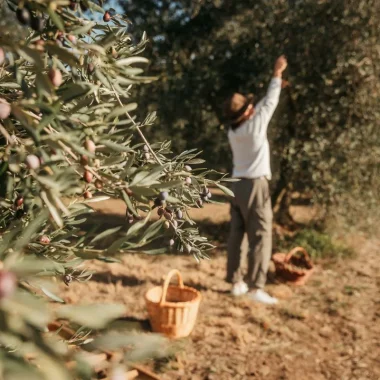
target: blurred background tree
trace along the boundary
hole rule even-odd
[[[173,136],[173,148],[178,151],[194,145],[203,150],[211,167],[231,171],[231,157],[220,107],[225,97],[232,92],[253,93],[259,98],[265,94],[275,58],[284,53],[289,58],[289,68],[286,78],[292,86],[285,90],[269,131],[272,149],[273,181],[273,199],[278,222],[291,223],[288,212],[292,194],[300,193],[324,206],[333,204],[345,213],[350,210],[352,218],[357,219],[377,207],[379,200],[379,114],[380,110],[379,81],[379,41],[380,3],[375,0],[307,0],[241,1],[219,0],[189,1],[147,0],[143,2],[130,0],[121,4],[140,33],[143,25],[154,42],[150,46],[154,58],[149,70],[160,78],[144,89],[144,104],[152,110],[159,109],[158,128],[152,128],[148,134],[157,138],[165,134]]]

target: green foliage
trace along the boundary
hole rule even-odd
[[[329,234],[325,232],[321,232],[315,229],[303,229],[296,233],[295,237],[287,238],[284,241],[278,242],[280,251],[286,252],[297,246],[303,247],[314,259],[333,258],[349,257],[353,255],[353,250],[340,241],[336,240]]]
[[[22,373],[29,373],[30,377],[48,379],[93,378],[93,370],[78,351],[69,349],[66,344],[57,344],[54,334],[47,332],[49,323],[58,319],[67,320],[80,329],[68,341],[90,351],[98,351],[113,338],[94,340],[83,328],[102,330],[108,326],[110,321],[125,314],[125,307],[118,305],[82,305],[74,306],[58,305],[64,302],[56,293],[53,280],[63,281],[68,286],[74,281],[87,281],[92,275],[85,267],[85,259],[111,260],[118,253],[128,251],[142,251],[157,238],[164,235],[174,242],[175,250],[193,254],[199,261],[213,245],[200,235],[188,212],[191,207],[201,207],[201,201],[207,201],[207,187],[227,180],[216,172],[198,167],[203,163],[197,150],[191,149],[172,155],[170,142],[149,144],[142,131],[153,124],[156,118],[153,112],[138,118],[136,96],[131,95],[133,85],[150,83],[154,78],[142,75],[148,59],[140,56],[148,42],[145,33],[136,44],[129,30],[130,21],[112,10],[105,13],[101,6],[90,1],[23,1],[10,0],[0,2],[0,160],[1,189],[0,210],[1,214],[0,261],[0,376],[10,379]],[[98,227],[83,235],[81,228],[93,211],[91,204],[112,197],[125,201],[126,225],[102,231]],[[165,351],[165,342],[159,337],[139,339],[122,337],[117,339],[117,348],[127,350],[122,362]],[[97,249],[97,243],[113,237],[112,244],[105,250]],[[151,215],[158,210],[161,218],[150,224]],[[104,22],[94,21],[96,14],[103,16]],[[54,308],[49,307],[49,301],[58,303]],[[35,354],[36,358],[29,361],[28,354]],[[69,361],[77,364],[66,367]]]
[[[274,199],[284,190],[309,192],[322,204],[328,205],[334,202],[345,202],[341,196],[348,192],[353,199],[362,199],[364,209],[369,210],[379,203],[379,171],[379,122],[380,118],[379,69],[379,2],[375,0],[276,1],[229,1],[225,0],[194,2],[183,0],[157,2],[152,0],[143,2],[131,1],[125,8],[129,15],[138,22],[148,20],[148,34],[156,37],[152,49],[155,57],[150,68],[160,79],[145,89],[144,103],[152,108],[160,108],[159,122],[162,128],[151,130],[152,136],[170,132],[175,142],[175,148],[181,150],[194,143],[204,151],[213,167],[230,168],[231,162],[226,133],[221,117],[221,103],[230,92],[255,93],[258,99],[265,94],[275,58],[284,52],[288,56],[289,68],[286,78],[292,86],[283,91],[281,102],[269,130],[272,150]]]

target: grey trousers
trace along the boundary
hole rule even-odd
[[[232,189],[236,197],[231,202],[231,220],[230,233],[228,241],[227,276],[227,281],[233,283],[243,280],[247,282],[249,286],[256,288],[262,288],[265,286],[269,264],[272,252],[272,223],[273,215],[272,211],[268,180],[264,178],[258,179],[243,179],[238,182],[233,183]],[[245,277],[243,273],[241,245],[245,233],[247,233],[249,246],[248,253],[248,267]]]

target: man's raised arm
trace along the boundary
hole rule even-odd
[[[284,56],[280,56],[275,63],[273,77],[270,83],[266,96],[263,101],[262,107],[260,108],[260,112],[265,121],[263,120],[264,124],[266,120],[268,124],[278,104],[281,91],[282,79],[282,75],[285,70],[287,66],[287,60]]]

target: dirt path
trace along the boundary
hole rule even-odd
[[[75,283],[68,288],[62,287],[62,297],[71,303],[100,301],[125,303],[128,308],[128,316],[142,322],[147,318],[143,296],[150,287],[161,282],[161,278],[172,268],[178,268],[183,274],[185,283],[200,290],[203,296],[198,322],[192,336],[183,342],[185,348],[170,359],[162,361],[155,368],[162,373],[162,379],[180,380],[284,379],[335,379],[380,379],[380,240],[366,240],[357,238],[351,243],[359,250],[356,258],[335,263],[320,265],[310,281],[305,287],[293,289],[285,285],[269,285],[267,289],[281,299],[281,304],[274,309],[254,304],[244,297],[235,299],[228,294],[229,286],[224,282],[225,252],[221,249],[216,249],[213,258],[198,265],[192,257],[167,255],[159,256],[131,255],[125,256],[122,264],[108,264],[97,262],[90,264],[98,272],[89,283]],[[227,209],[224,205],[224,213],[218,209],[226,217]],[[208,209],[204,215],[214,215]]]

